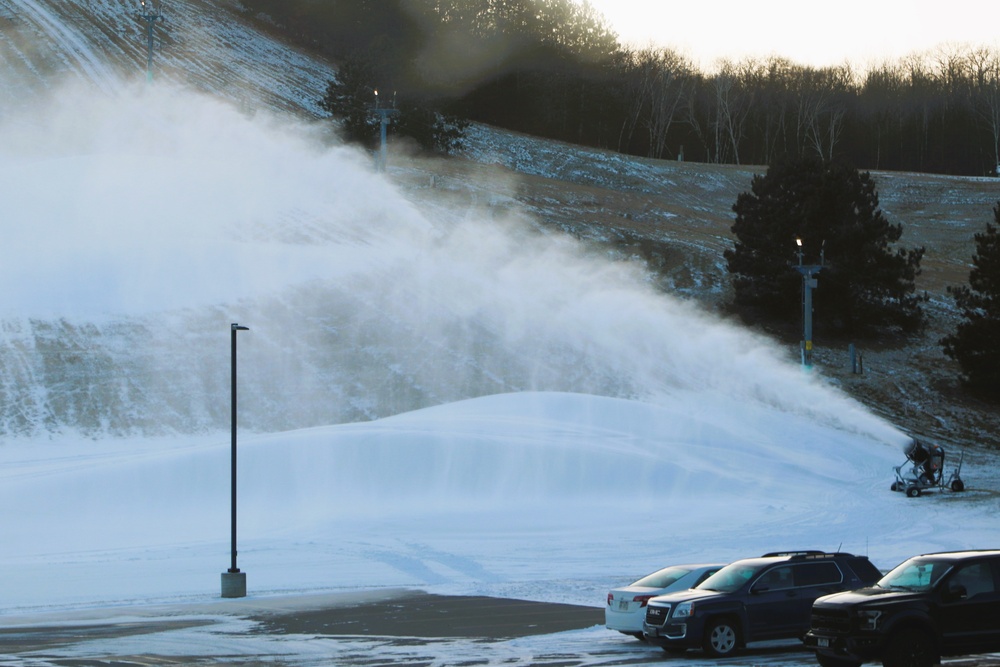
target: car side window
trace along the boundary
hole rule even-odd
[[[764,573],[754,584],[754,590],[776,590],[792,588],[793,586],[792,568],[788,566],[776,567]]]
[[[708,570],[701,575],[698,579],[691,587],[693,588],[700,584],[704,581],[710,576],[714,575],[719,569],[714,569],[712,570]]]
[[[820,586],[838,584],[843,581],[843,574],[837,565],[832,562],[819,562],[815,563],[807,563],[798,565],[794,567],[795,585],[798,587]]]
[[[992,569],[987,562],[979,562],[963,566],[954,573],[949,582],[949,588],[956,586],[963,586],[966,592],[966,597],[970,599],[978,595],[996,592],[995,584]]]

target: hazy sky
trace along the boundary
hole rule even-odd
[[[951,0],[947,2],[920,0],[841,0],[835,3],[795,0],[767,0],[761,3],[742,0],[715,0],[711,2],[652,0],[591,0],[591,4],[606,17],[623,40],[645,46],[650,42],[675,48],[708,67],[719,57],[765,56],[772,54],[787,57],[798,63],[823,66],[843,63],[847,59],[861,66],[887,57],[893,59],[917,51],[929,50],[943,44],[971,43],[977,45],[997,46],[1000,2],[988,0]]]

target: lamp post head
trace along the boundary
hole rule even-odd
[[[240,325],[236,323],[232,323],[231,326],[231,330],[235,332],[236,331],[242,331],[249,330],[249,328],[245,326]]]

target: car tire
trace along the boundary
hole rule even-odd
[[[737,627],[734,622],[726,618],[711,620],[706,626],[703,638],[703,650],[713,657],[725,657],[733,655],[739,645],[739,635]]]
[[[820,667],[859,667],[862,663],[859,661],[816,653],[816,657]]]
[[[916,629],[906,629],[894,634],[888,638],[883,656],[883,667],[932,667],[938,663],[939,659],[933,643],[926,632]]]

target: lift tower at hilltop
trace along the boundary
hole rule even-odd
[[[138,15],[146,22],[147,48],[147,82],[151,82],[153,78],[153,70],[152,68],[153,60],[154,30],[155,22],[164,20],[161,13],[162,2],[156,2],[156,6],[154,6],[155,0],[141,0],[141,9]]]

